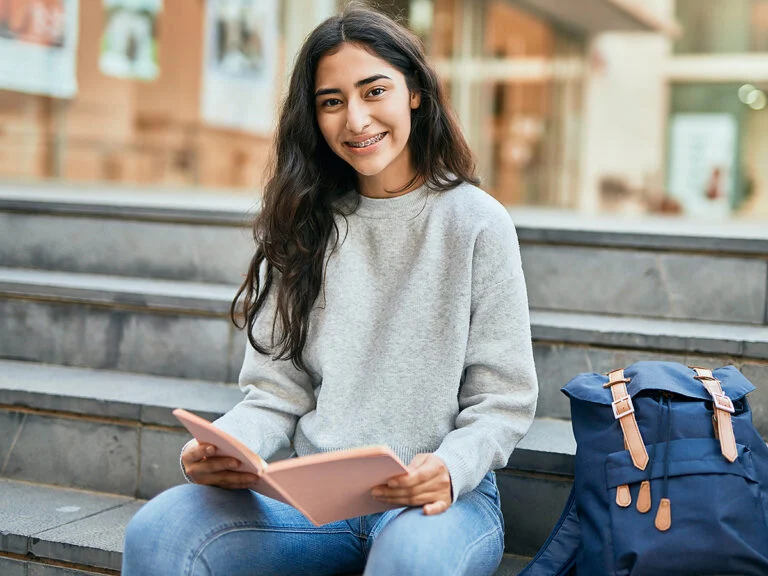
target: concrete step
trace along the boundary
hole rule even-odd
[[[700,221],[652,218],[608,218],[520,208],[510,209],[518,229],[531,307],[538,310],[631,315],[641,317],[726,322],[761,325],[768,324],[768,262],[763,258],[768,249],[768,228],[755,223],[718,223],[717,227],[703,225]],[[156,192],[152,195],[135,190],[56,190],[44,186],[18,187],[0,185],[0,266],[235,284],[239,283],[253,249],[248,223],[256,208],[255,200],[243,196],[207,195],[183,190],[173,194]]]
[[[4,575],[26,575],[28,566],[34,565],[40,574],[63,576],[72,574],[89,573],[89,569],[119,570],[122,556],[123,528],[144,502],[133,498],[0,479],[0,513],[0,572]]]
[[[765,326],[768,321],[766,314],[768,263],[761,254],[737,255],[725,253],[703,254],[665,250],[625,249],[610,247],[523,244],[521,252],[531,309],[545,311],[611,314],[687,321],[728,322]]]
[[[0,270],[0,331],[4,336],[0,341],[0,357],[42,362],[205,379],[215,381],[235,381],[243,359],[245,337],[226,320],[229,304],[236,291],[232,285],[210,284],[6,268]]]
[[[218,381],[236,381],[242,362],[245,338],[227,319],[228,306],[235,291],[234,286],[6,268],[0,268],[0,353],[2,358]],[[760,389],[752,396],[762,433],[768,435],[768,327],[749,324],[687,321],[598,314],[535,311],[531,312],[533,341],[540,384],[539,416],[568,418],[568,402],[558,390],[577,373],[591,371],[603,372],[643,359],[665,359],[714,367],[735,363]]]
[[[249,224],[258,207],[258,199],[218,192],[213,194],[194,189],[179,190],[90,186],[0,184],[0,266],[45,269],[62,271],[235,284],[240,282],[251,255]]]
[[[172,415],[172,408],[183,407],[213,421],[242,398],[241,392],[234,386],[198,381],[0,360],[0,476],[9,479],[60,485],[147,499],[169,487],[184,482],[177,463],[179,452],[189,436]],[[509,462],[510,483],[518,482],[519,475],[545,474],[572,477],[575,445],[568,421],[538,419]],[[280,453],[275,459],[288,456]]]
[[[497,471],[497,481],[506,525],[505,538],[505,551],[525,557],[532,557],[546,540],[562,511],[569,494],[573,480],[576,444],[569,421],[546,418],[536,418],[532,427],[513,453],[506,467]]]
[[[170,411],[179,405],[212,420],[236,403],[242,396],[237,388],[204,382],[0,360],[0,477],[9,480],[38,483],[110,493],[131,498],[149,498],[183,481],[178,465],[178,453],[190,436],[178,426]],[[572,479],[575,444],[568,420],[538,418],[513,455],[507,466],[496,473],[508,524],[506,545],[508,552],[531,557],[546,538],[566,499]],[[529,518],[529,510],[534,503],[538,514]],[[284,452],[273,459],[287,457]]]
[[[766,358],[768,339],[768,327],[719,323],[690,322],[598,315],[534,312],[532,316],[532,329],[536,367],[540,385],[537,415],[558,418],[570,418],[570,401],[559,391],[574,375],[584,372],[605,373],[612,369],[624,367],[641,360],[662,360],[715,368],[726,365],[735,365],[757,388],[749,397],[754,423],[764,438],[768,438],[768,365]]]
[[[127,523],[143,504],[143,500],[102,493],[76,490],[52,486],[0,479],[0,491],[5,497],[0,502],[0,571],[3,576],[79,576],[99,574],[118,574],[121,566],[124,534]],[[531,558],[510,553],[505,554],[497,576],[515,576]]]
[[[82,306],[92,309],[110,309],[128,312],[194,316],[208,318],[225,318],[236,287],[229,285],[182,282],[8,268],[0,268],[0,298],[8,302]],[[768,326],[729,322],[699,322],[601,314],[590,314],[533,310],[531,316],[533,341],[549,341],[684,353],[715,354],[762,359],[768,359]]]
[[[178,466],[179,452],[189,436],[170,412],[177,407],[184,407],[210,419],[218,417],[241,399],[242,395],[237,386],[201,381],[0,360],[0,476],[12,479],[61,485],[137,497],[150,497],[171,486],[184,481]]]

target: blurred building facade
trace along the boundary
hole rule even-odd
[[[382,0],[377,7],[404,20],[422,39],[447,88],[480,166],[485,188],[506,204],[543,206],[591,212],[663,212],[722,217],[736,215],[768,218],[768,0]],[[124,183],[169,187],[224,188],[250,194],[260,186],[268,160],[271,132],[293,59],[306,33],[345,3],[333,0],[0,0],[0,82],[5,89],[0,91],[0,180]],[[44,88],[14,85],[14,79],[30,70],[7,47],[45,46],[53,54],[75,36],[71,95]],[[40,31],[67,30],[46,40]],[[63,74],[64,64],[56,62],[55,74]]]

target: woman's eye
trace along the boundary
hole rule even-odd
[[[332,107],[337,105],[341,103],[342,102],[338,99],[327,99],[329,100],[325,100],[322,104],[322,106],[327,107]]]
[[[373,88],[369,93],[369,95],[374,96],[378,96],[382,95],[385,91],[385,89],[383,88]]]

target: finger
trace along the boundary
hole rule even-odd
[[[438,492],[431,492],[427,493],[397,497],[389,497],[385,496],[375,497],[378,502],[403,506],[421,506],[435,502],[444,498],[444,493]]]
[[[396,477],[391,479],[387,482],[387,486],[391,488],[413,487],[420,484],[424,484],[440,477],[444,472],[444,466],[439,462],[429,459],[421,463],[406,475]]]
[[[387,481],[386,486],[390,488],[402,488],[413,487],[417,485],[425,483],[433,479],[438,474],[426,467],[420,467],[404,475],[392,478]]]
[[[372,492],[372,496],[384,496],[394,498],[412,496],[425,493],[437,492],[448,488],[448,484],[438,477],[434,477],[422,483],[412,486],[403,486],[393,488],[385,485],[374,488]]]
[[[212,474],[232,470],[237,470],[241,465],[239,461],[232,458],[218,457],[208,458],[209,459],[199,461],[190,465],[189,469],[202,474]]]
[[[202,475],[199,484],[215,486],[230,489],[242,489],[254,487],[258,484],[259,478],[251,474],[235,472],[218,472],[216,473]]]
[[[450,503],[443,500],[438,500],[438,501],[427,504],[423,506],[423,511],[425,515],[434,515],[442,513],[446,511],[450,507]]]
[[[430,459],[431,453],[417,453],[414,457],[409,463],[408,468],[414,470],[422,465]]]
[[[216,481],[210,481],[211,477],[226,471],[235,470],[239,469],[239,461],[229,458],[216,457],[208,460],[195,462],[185,466],[186,473],[196,484],[210,484],[219,485]]]
[[[187,449],[185,449],[182,455],[182,459],[187,463],[202,461],[215,455],[216,451],[216,446],[209,444],[200,444],[195,440],[190,443]]]

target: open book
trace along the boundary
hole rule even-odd
[[[293,506],[317,526],[358,516],[380,512],[401,506],[376,501],[370,494],[372,487],[386,483],[389,478],[408,472],[406,467],[388,447],[378,446],[359,448],[287,459],[269,464],[238,440],[204,419],[182,409],[174,409],[173,414],[200,443],[214,444],[217,448],[216,456],[232,457],[242,462],[238,471],[258,474],[261,478],[254,490],[266,496]]]

